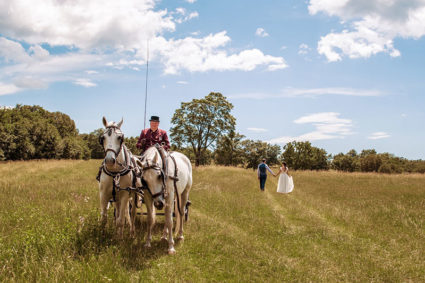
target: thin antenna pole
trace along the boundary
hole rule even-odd
[[[145,93],[145,100],[144,117],[144,130],[146,127],[146,115],[147,103],[147,99],[148,81],[148,76],[149,58],[149,40],[147,40],[147,54],[146,71],[146,76]]]

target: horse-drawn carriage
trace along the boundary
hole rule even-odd
[[[105,157],[98,174],[102,223],[105,224],[107,220],[107,208],[111,199],[114,203],[114,209],[118,234],[122,236],[125,220],[129,223],[131,235],[135,235],[135,218],[138,213],[147,215],[147,230],[146,246],[150,248],[151,236],[154,219],[155,208],[164,212],[158,213],[164,215],[165,219],[163,238],[168,239],[169,246],[168,253],[175,253],[173,235],[173,216],[176,216],[176,231],[178,239],[183,239],[183,222],[188,219],[190,202],[188,200],[189,194],[192,184],[192,169],[190,161],[186,156],[178,152],[166,152],[159,144],[147,149],[142,156],[136,156],[131,153],[124,144],[124,136],[120,129],[123,120],[118,123],[108,122],[103,117],[103,123],[106,129],[104,134],[100,136],[99,140],[105,152]],[[141,202],[145,204],[146,212],[141,211]]]

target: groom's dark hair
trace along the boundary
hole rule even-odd
[[[263,157],[262,162],[266,162],[266,159],[264,158]]]

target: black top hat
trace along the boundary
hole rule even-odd
[[[159,117],[157,116],[151,116],[151,119],[148,121],[160,122]]]

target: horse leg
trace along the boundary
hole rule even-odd
[[[131,237],[135,237],[135,220],[137,212],[137,207],[138,195],[134,193],[132,199],[131,213],[130,226],[130,231]]]
[[[168,198],[167,198],[165,207],[164,211],[165,215],[165,227],[167,228],[168,232],[168,253],[171,254],[175,254],[176,252],[174,247],[173,230],[173,218],[172,214],[174,206],[174,194],[169,194]]]
[[[161,240],[168,241],[168,228],[165,224],[164,226],[163,233],[161,239]]]
[[[175,207],[174,212],[176,219],[175,224],[176,222],[175,232],[174,230],[176,236],[177,234],[178,236],[180,229],[180,221],[181,217],[179,211],[179,205],[177,203],[177,199],[175,202]]]
[[[175,223],[178,228],[177,238],[178,240],[182,240],[184,239],[183,232],[184,217],[185,209],[188,198],[189,193],[189,189],[187,188],[186,188],[181,195],[180,211],[184,214],[182,215],[181,216],[179,212],[178,214],[179,218],[176,218],[180,221]]]
[[[145,247],[149,248],[151,247],[152,233],[152,229],[155,222],[155,218],[153,206],[153,202],[151,197],[146,194],[145,193],[144,199],[147,210],[147,233]]]
[[[166,221],[165,221],[163,230],[163,234],[162,235],[161,240],[168,241],[168,237],[169,231],[168,226]],[[164,210],[164,218],[166,219],[167,212],[167,208],[168,204],[167,205],[167,201],[166,199],[166,204]]]
[[[125,218],[126,222],[128,222],[130,230],[130,236],[132,236],[133,228],[133,221],[132,223],[133,218],[131,214],[134,209],[133,207],[134,203],[133,202],[133,198],[131,194],[128,194],[128,200],[125,205]]]
[[[118,238],[121,239],[123,238],[123,230],[125,222],[125,219],[128,218],[128,194],[125,192],[123,192],[119,194],[119,198],[117,202],[117,215],[116,224],[117,228]]]
[[[109,196],[107,188],[107,184],[106,186],[102,181],[99,186],[100,201],[101,219],[101,223],[102,227],[105,227],[107,222],[107,209],[109,200]]]

